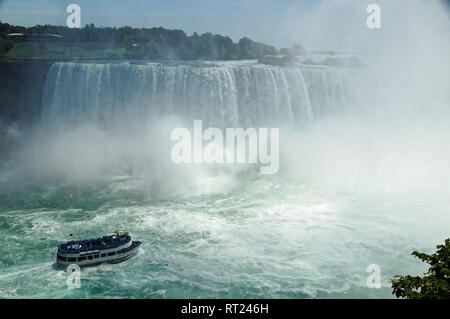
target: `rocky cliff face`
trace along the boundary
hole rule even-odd
[[[39,116],[42,104],[42,94],[47,74],[52,62],[48,61],[6,61],[0,63],[0,122],[2,126],[17,125],[18,128],[24,128],[36,118]]]
[[[23,134],[39,116],[42,106],[42,96],[47,74],[52,62],[46,61],[5,61],[0,63],[0,154],[3,160],[7,159],[14,146],[19,145],[22,138]]]

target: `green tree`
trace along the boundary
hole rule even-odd
[[[424,275],[424,277],[414,276],[406,275],[408,276],[394,276],[392,283],[393,293],[399,298],[422,299],[450,299],[450,239],[446,239],[444,245],[438,245],[436,253],[430,255],[416,251],[412,252],[412,255],[429,264],[430,266],[429,270]]]
[[[105,27],[97,27],[91,23],[80,29],[76,28],[71,29],[64,26],[38,25],[31,27],[15,26],[0,22],[0,39],[10,32],[40,35],[53,34],[59,35],[58,43],[65,46],[73,46],[88,50],[103,50],[125,47],[128,52],[124,55],[125,58],[136,59],[221,59],[229,60],[240,59],[257,59],[269,55],[277,54],[277,50],[271,46],[256,42],[248,38],[243,38],[237,43],[233,42],[231,38],[210,33],[199,35],[195,33],[191,36],[187,36],[183,30],[169,30],[161,27],[147,28],[134,28],[127,26],[117,28]],[[7,42],[0,42],[0,55],[4,54],[10,50],[13,43]]]
[[[5,54],[11,50],[14,46],[14,43],[10,40],[4,40],[0,39],[0,56]]]

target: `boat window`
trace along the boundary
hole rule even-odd
[[[89,255],[88,258],[90,260],[94,259],[93,258],[93,255]]]
[[[68,258],[68,262],[76,262],[76,258],[70,257],[72,258]]]
[[[79,256],[78,261],[82,261],[86,260],[86,256],[82,256],[84,257],[80,257]]]
[[[57,259],[63,261],[67,261],[67,258],[59,255],[58,254]]]
[[[116,252],[111,252],[106,255],[108,256],[112,256],[116,255]]]
[[[99,258],[99,255],[97,253],[95,256],[94,254],[94,258]]]
[[[102,253],[101,256],[102,257],[106,257],[107,254],[106,253]]]

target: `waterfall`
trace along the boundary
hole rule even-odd
[[[298,66],[294,67],[279,67],[246,62],[200,62],[168,64],[160,63],[135,63],[131,62],[105,63],[83,62],[85,63],[63,62],[54,63],[48,73],[43,96],[42,120],[53,125],[74,126],[81,123],[93,123],[103,128],[114,127],[128,119],[129,125],[134,125],[141,120],[160,115],[176,114],[187,119],[201,119],[205,122],[218,127],[242,127],[272,125],[278,123],[300,125],[310,122],[341,110],[345,107],[349,94],[346,88],[351,76],[352,71],[336,68]]]

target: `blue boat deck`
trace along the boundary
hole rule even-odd
[[[131,237],[127,236],[120,239],[114,236],[110,235],[111,236],[104,236],[100,238],[94,239],[71,241],[58,245],[58,251],[66,254],[83,252],[97,250],[103,250],[115,248],[123,245],[131,241]]]

